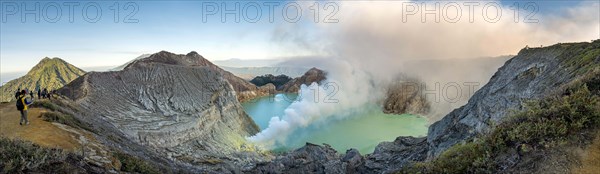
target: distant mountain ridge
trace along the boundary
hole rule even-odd
[[[237,67],[219,66],[222,68],[236,75],[237,76],[247,80],[250,80],[258,76],[269,74],[276,75],[285,75],[293,78],[302,76],[309,68],[301,67],[276,66],[268,67],[249,67],[251,66],[243,67]]]
[[[265,86],[260,88],[249,82],[237,76],[232,73],[225,70],[214,64],[205,58],[194,51],[187,54],[176,54],[165,51],[162,51],[151,55],[147,57],[136,60],[124,67],[124,70],[136,63],[141,62],[156,62],[166,64],[178,65],[193,66],[198,66],[207,67],[220,73],[233,87],[236,92],[237,97],[240,102],[246,101],[258,97],[268,95],[274,92],[274,87],[270,86]]]
[[[57,57],[53,58],[45,57],[25,75],[19,78],[10,81],[3,85],[0,89],[3,93],[0,97],[0,102],[8,102],[14,100],[14,94],[19,89],[27,89],[35,91],[46,88],[49,90],[54,90],[60,88],[86,73],[85,71]]]
[[[280,75],[282,74],[293,78],[301,76],[310,68],[306,67],[286,66],[277,66],[278,60],[268,60],[259,59],[253,60],[237,59],[229,59],[227,60],[222,60],[212,61],[214,65],[216,65],[223,69],[232,73],[238,77],[246,80],[250,80],[255,77],[267,74]],[[119,66],[107,70],[116,71],[122,70],[128,65],[134,62],[134,61],[150,57],[153,54],[142,54],[134,59],[127,62]]]
[[[300,89],[301,85],[309,85],[315,82],[319,84],[324,80],[326,80],[327,76],[327,72],[326,72],[315,67],[314,67],[310,69],[303,75],[303,76],[295,78],[289,81],[281,87],[281,90],[285,92],[292,93],[297,93]]]
[[[117,71],[122,70],[127,66],[137,60],[143,59],[148,57],[152,55],[153,54],[143,54],[139,56],[134,59],[129,61],[124,64],[108,70],[112,71]]]
[[[233,59],[221,60],[217,60],[213,61],[213,63],[219,66],[228,67],[268,67],[273,66],[281,62],[281,60],[275,59],[247,59],[231,58]]]
[[[271,74],[265,74],[267,75],[258,76],[251,80],[250,82],[260,87],[268,84],[272,84],[275,86],[276,90],[281,90],[281,87],[291,80],[292,80],[292,78],[288,76],[284,75],[279,75],[275,76]]]

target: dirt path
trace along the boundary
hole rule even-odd
[[[591,145],[585,149],[582,156],[582,160],[580,166],[574,166],[574,169],[572,173],[577,174],[585,174],[596,173],[600,173],[600,132],[598,132],[595,139]]]
[[[20,117],[20,112],[16,108],[14,103],[2,103],[0,106],[0,136],[12,139],[17,138],[35,143],[47,147],[64,149],[79,154],[84,154],[84,158],[89,162],[95,163],[98,166],[103,166],[110,170],[115,168],[114,159],[105,146],[98,142],[90,132],[58,123],[53,123],[45,121],[40,117],[43,112],[52,112],[43,108],[30,108],[28,114],[29,125],[19,125]]]
[[[76,150],[81,148],[81,144],[74,138],[76,137],[73,133],[60,128],[55,124],[41,120],[40,115],[44,112],[49,112],[45,109],[39,108],[30,108],[28,111],[28,120],[30,121],[30,125],[19,125],[20,117],[20,113],[16,108],[14,103],[4,103],[0,105],[0,136],[11,138],[18,138],[32,142],[47,147],[56,147],[68,150]]]

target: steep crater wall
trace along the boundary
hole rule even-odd
[[[60,94],[65,96],[72,100],[88,115],[107,122],[119,131],[123,133],[126,138],[146,147],[150,147],[170,159],[179,159],[188,162],[192,162],[196,159],[226,158],[233,160],[251,160],[260,158],[253,151],[252,145],[246,143],[245,137],[253,135],[259,131],[258,127],[244,111],[237,99],[235,90],[222,73],[209,66],[193,66],[203,60],[198,57],[190,56],[181,57],[165,52],[161,52],[144,59],[134,62],[121,71],[109,72],[92,72],[81,77],[59,90]],[[249,155],[237,156],[241,153],[249,153]]]

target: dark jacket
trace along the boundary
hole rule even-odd
[[[17,110],[22,111],[24,111],[28,109],[27,104],[28,106],[28,102],[26,98],[26,94],[22,94],[20,95],[19,95],[17,100],[16,103]]]

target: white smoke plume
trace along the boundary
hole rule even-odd
[[[272,117],[269,127],[248,139],[254,142],[270,145],[276,142],[282,142],[293,131],[342,112],[347,112],[368,103],[381,101],[384,97],[385,86],[393,80],[397,74],[406,74],[417,77],[430,86],[437,82],[480,82],[482,87],[503,61],[490,65],[485,63],[461,64],[456,61],[470,62],[466,58],[481,58],[475,60],[487,61],[490,56],[513,55],[526,46],[534,47],[562,42],[580,42],[600,38],[599,2],[582,2],[576,6],[566,8],[558,15],[547,13],[536,13],[537,23],[524,23],[523,19],[527,12],[522,9],[519,22],[515,22],[514,13],[508,6],[501,6],[502,11],[500,20],[491,23],[483,19],[483,6],[488,3],[502,4],[492,1],[471,1],[480,5],[475,6],[473,22],[468,19],[469,9],[462,5],[465,1],[456,1],[461,6],[462,17],[458,22],[452,23],[444,20],[444,16],[440,16],[440,22],[435,22],[434,15],[426,15],[426,22],[421,21],[421,14],[411,15],[403,22],[403,3],[411,1],[350,1],[334,2],[339,5],[339,11],[336,16],[340,23],[315,23],[313,27],[301,27],[299,31],[275,30],[278,41],[285,42],[286,49],[311,49],[322,57],[336,57],[317,60],[311,59],[314,65],[328,71],[328,81],[339,84],[338,103],[314,102],[312,89],[318,88],[325,91],[323,86],[302,87],[302,100],[289,106],[282,118]],[[468,98],[464,98],[458,103],[433,103],[434,115],[430,117],[435,121],[453,109],[465,103]],[[447,66],[431,66],[422,60],[443,59]],[[434,8],[435,1],[415,2],[419,8],[425,5],[429,8]],[[447,10],[444,15],[455,16],[457,11]],[[301,1],[307,10],[313,2]],[[440,8],[451,2],[440,1]],[[282,24],[289,28],[298,24]],[[494,9],[489,9],[488,13],[495,13]],[[321,66],[323,62],[328,62],[326,67]],[[320,93],[319,97],[323,98],[326,93]],[[281,36],[294,36],[287,39]],[[307,38],[302,41],[300,36]],[[299,46],[293,48],[294,43]]]
[[[365,83],[363,79],[370,79],[369,74],[361,70],[356,69],[345,61],[333,60],[337,62],[332,64],[324,69],[331,69],[336,71],[328,71],[328,79],[319,86],[316,82],[308,86],[302,85],[299,95],[300,99],[292,104],[284,111],[284,115],[280,117],[272,117],[269,123],[269,127],[257,134],[249,138],[249,140],[262,143],[268,147],[276,143],[285,143],[287,136],[298,128],[307,127],[314,122],[332,117],[343,117],[349,115],[369,102],[374,102],[382,96],[381,90],[376,90],[372,83]]]

